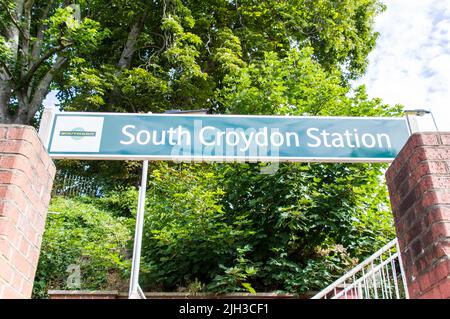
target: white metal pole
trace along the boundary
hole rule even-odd
[[[434,116],[432,112],[430,110],[430,114],[432,118],[434,124],[438,137],[439,144],[443,145],[442,140],[439,128],[438,129],[437,123]]]
[[[45,148],[47,149],[51,131],[51,127],[55,113],[55,109],[52,107],[48,108],[45,108],[42,115],[38,135]]]
[[[136,218],[135,235],[133,253],[131,274],[129,294],[129,299],[135,299],[139,298],[139,280],[140,264],[141,250],[142,240],[144,221],[145,203],[146,197],[147,175],[148,171],[148,160],[143,161],[143,165],[141,183],[139,190],[138,204],[138,208]]]
[[[401,253],[402,253],[397,238],[396,247],[398,255],[399,264],[401,276],[402,279],[405,296],[405,299],[409,299],[409,292],[406,277],[404,270]]]
[[[415,134],[413,133],[419,132],[419,129],[416,115],[408,114],[406,114],[406,118],[408,126],[409,132],[410,130],[410,135]]]

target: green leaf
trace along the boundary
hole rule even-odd
[[[242,286],[251,293],[254,294],[256,294],[256,290],[252,287],[250,283],[242,283]]]

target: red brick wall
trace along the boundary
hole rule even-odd
[[[36,130],[29,126],[0,124],[0,298],[29,298],[31,294],[40,248],[55,171],[55,167],[38,137]]]
[[[389,189],[391,204],[395,220],[395,224],[411,298],[450,298],[450,137],[450,133],[446,132],[439,136],[435,133],[422,133],[412,135],[398,156],[391,165],[386,173],[387,184]]]

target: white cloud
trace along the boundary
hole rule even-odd
[[[385,0],[388,9],[375,20],[375,28],[380,34],[376,49],[369,55],[369,66],[367,74],[357,84],[365,83],[370,96],[382,98],[384,102],[391,104],[403,104],[407,109],[418,108],[428,108],[432,111],[437,121],[440,130],[450,131],[450,0]],[[430,117],[426,116],[419,121],[421,130],[432,130],[434,127]]]

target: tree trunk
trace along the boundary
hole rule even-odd
[[[10,49],[14,59],[16,59],[18,54],[19,40],[20,28],[19,30],[20,23],[20,19],[22,15],[24,7],[24,0],[15,0],[15,5],[13,11],[8,11],[11,17],[14,22],[9,24],[5,31],[6,38],[7,42],[6,43],[9,48]]]
[[[131,65],[133,56],[136,50],[136,45],[138,38],[142,31],[144,25],[145,19],[148,13],[149,8],[146,8],[140,17],[136,19],[136,22],[132,26],[127,38],[126,44],[125,45],[118,63],[117,62],[117,67],[121,70],[125,69],[129,69]]]

